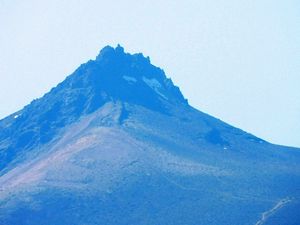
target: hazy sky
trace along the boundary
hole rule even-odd
[[[160,0],[156,1],[130,0],[111,1],[93,0],[0,0],[0,119],[20,109],[34,98],[39,97],[75,70],[79,65],[96,56],[101,48],[109,44],[115,46],[118,42],[129,52],[142,52],[150,57],[152,62],[164,69],[168,76],[177,84],[193,106],[199,109],[269,141],[275,143],[300,147],[300,0],[290,0],[193,0]]]

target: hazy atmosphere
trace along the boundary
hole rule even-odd
[[[191,104],[198,109],[273,143],[300,147],[300,62],[300,4],[298,0],[276,1],[267,0],[245,1],[236,0],[226,1],[203,1],[199,0],[189,1],[98,1],[88,0],[84,1],[60,0],[43,1],[33,0],[24,1],[16,0],[1,0],[0,5],[0,24],[1,28],[0,43],[0,119],[20,109],[34,99],[40,97],[77,68],[82,63],[95,58],[101,48],[107,45],[116,46],[119,42],[129,53],[140,52],[150,56],[152,62],[164,69],[166,73],[182,91]]]

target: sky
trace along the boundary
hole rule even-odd
[[[96,57],[101,48],[107,45],[115,46],[119,43],[130,53],[140,52],[150,57],[152,63],[164,69],[167,75],[179,86],[191,105],[222,120],[273,143],[300,147],[300,0],[184,0],[180,1],[168,0],[135,0],[120,1],[84,0],[0,0],[0,119],[20,109],[34,99],[40,97],[72,72],[81,64]]]

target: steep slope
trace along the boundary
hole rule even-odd
[[[0,121],[0,160],[1,164],[0,191],[0,224],[124,224],[264,224],[271,220],[273,224],[297,224],[300,220],[300,215],[288,212],[298,211],[300,204],[300,151],[296,149],[273,145],[197,110],[188,105],[178,88],[167,78],[162,70],[152,65],[149,59],[140,54],[129,55],[122,47],[113,48],[108,46],[104,48],[96,59],[80,66],[73,74],[43,97],[33,102],[18,112]]]

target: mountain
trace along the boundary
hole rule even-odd
[[[202,112],[190,106],[180,91],[166,75],[163,70],[151,64],[150,59],[140,54],[127,54],[120,45],[115,48],[108,46],[102,49],[96,59],[83,64],[62,82],[41,98],[35,100],[21,110],[5,118],[0,121],[0,224],[7,225],[103,225],[179,225],[220,224],[224,225],[263,224],[300,224],[300,149],[274,145]]]

